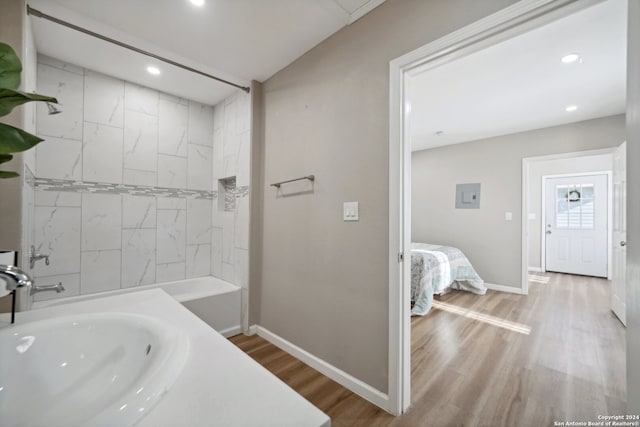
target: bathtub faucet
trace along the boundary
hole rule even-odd
[[[33,281],[28,275],[18,268],[14,266],[0,265],[0,279],[4,280],[6,284],[6,290],[10,292],[12,296],[11,301],[11,324],[15,323],[16,295],[16,289],[24,287],[29,287],[33,285]]]
[[[51,285],[37,285],[33,284],[31,287],[30,294],[31,296],[37,293],[51,291],[56,291],[54,292],[59,293],[66,290],[60,281],[59,283]]]
[[[0,265],[0,278],[4,279],[6,283],[6,290],[10,292],[22,287],[29,286],[33,285],[33,281],[28,275],[18,268],[14,266]]]

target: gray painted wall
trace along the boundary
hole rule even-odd
[[[522,206],[522,158],[529,157],[613,147],[621,144],[625,139],[624,115],[609,117],[432,149],[414,152],[412,158],[412,240],[458,247],[467,255],[481,277],[488,283],[521,288],[521,249],[522,245],[521,228]],[[455,209],[455,188],[457,183],[482,183],[480,209]],[[505,212],[513,212],[513,221],[505,221]]]
[[[514,0],[389,0],[363,18],[333,35],[264,83],[264,173],[263,258],[259,301],[252,299],[256,322],[285,339],[383,392],[388,390],[388,191],[388,149],[389,61],[511,4]],[[307,175],[316,174],[315,186],[305,184],[284,186],[281,194],[268,185],[273,182]],[[342,222],[342,204],[347,201],[360,201],[360,221]]]
[[[9,250],[20,251],[22,235],[22,198],[23,178],[13,178],[11,179],[0,179],[0,200],[2,200],[0,212],[0,250]],[[23,57],[25,38],[23,32],[23,17],[24,5],[23,1],[1,1],[2,13],[0,13],[0,41],[9,44],[16,52],[19,57]],[[0,118],[0,122],[22,128],[25,120],[24,108],[17,108],[10,114]],[[0,165],[0,169],[6,171],[14,171],[22,174],[24,166],[23,153],[16,153],[12,161]],[[9,296],[0,299],[0,312],[10,311],[11,302]]]
[[[640,1],[634,0],[629,2],[628,29],[627,115],[627,201],[628,205],[627,226],[627,303],[627,370],[628,414],[640,414],[640,169],[637,163],[640,158],[640,28],[638,24],[640,20]]]

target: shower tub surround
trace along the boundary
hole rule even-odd
[[[38,89],[57,96],[62,114],[48,116],[45,106],[37,106],[37,135],[46,140],[36,147],[35,172],[34,242],[37,252],[50,254],[51,265],[37,264],[32,274],[40,285],[63,281],[66,290],[63,294],[43,293],[35,295],[35,301],[60,297],[89,294],[183,279],[213,275],[243,288],[243,300],[247,301],[249,205],[248,199],[250,114],[248,94],[234,94],[215,107],[183,99],[43,56],[38,56]],[[235,178],[236,187],[224,197],[233,199],[234,210],[218,203],[219,179]]]
[[[174,383],[150,410],[135,425],[139,427],[172,427],[176,426],[215,427],[277,426],[282,427],[329,427],[331,423],[329,417],[314,406],[221,335],[210,328],[159,288],[57,306],[17,313],[16,327],[28,327],[28,322],[42,320],[54,320],[61,317],[90,315],[98,313],[106,317],[112,312],[144,316],[163,321],[178,329],[181,336],[187,341],[186,360]],[[71,393],[58,393],[57,397],[66,408],[83,403],[63,401],[70,398]],[[9,315],[3,313],[0,317],[0,329],[13,328],[9,323]],[[37,411],[39,404],[52,404],[48,401],[34,399],[30,404],[30,408]],[[13,424],[0,413],[0,425],[9,426]],[[31,351],[41,351],[36,344]]]

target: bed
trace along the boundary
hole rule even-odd
[[[487,289],[484,283],[462,251],[453,247],[433,245],[424,243],[411,243],[411,289],[412,315],[426,315],[431,308],[434,294],[441,294],[451,289],[467,291],[480,295],[484,295]]]

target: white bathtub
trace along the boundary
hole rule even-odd
[[[149,289],[158,288],[165,291],[206,323],[226,337],[236,335],[241,332],[241,288],[225,281],[211,276],[136,287],[100,293],[61,298],[33,303],[31,309],[37,309],[93,299],[125,293],[138,292]]]

